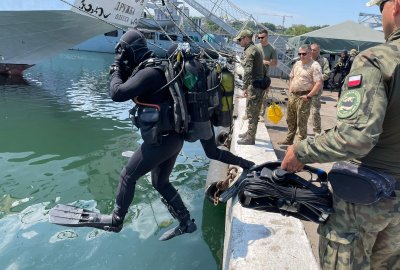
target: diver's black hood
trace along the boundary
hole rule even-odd
[[[121,53],[122,48],[122,56],[123,60],[128,62],[127,64],[132,70],[139,64],[145,60],[153,56],[153,52],[148,49],[146,40],[141,32],[136,30],[130,30],[123,34],[116,47],[116,53]]]

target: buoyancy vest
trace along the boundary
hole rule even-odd
[[[173,101],[170,110],[172,114],[171,120],[173,128],[177,133],[183,134],[186,141],[192,142],[202,139],[208,139],[212,137],[212,125],[229,127],[231,123],[231,119],[233,108],[233,97],[234,81],[233,74],[226,70],[221,71],[220,66],[207,68],[195,55],[186,55],[178,50],[176,55],[167,59],[150,58],[138,66],[137,70],[147,67],[151,67],[162,70],[165,74],[168,83],[156,92],[169,90]]]

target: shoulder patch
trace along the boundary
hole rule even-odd
[[[349,117],[355,113],[359,108],[361,104],[361,95],[359,91],[355,90],[348,90],[343,93],[339,101],[339,103],[337,107],[337,117],[340,118],[344,119]]]
[[[362,82],[362,75],[351,75],[353,76],[349,76],[348,81],[348,85],[347,83],[348,88],[351,88],[360,86]]]

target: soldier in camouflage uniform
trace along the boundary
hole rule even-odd
[[[337,107],[337,126],[328,131],[324,134],[289,147],[282,163],[282,168],[291,172],[301,170],[306,163],[321,162],[328,162],[351,159],[355,162],[370,168],[381,170],[394,176],[397,180],[395,187],[395,199],[382,199],[375,203],[367,205],[349,203],[337,197],[334,190],[334,198],[333,205],[335,213],[330,216],[327,222],[319,227],[318,232],[320,236],[320,262],[322,269],[400,269],[400,162],[399,158],[400,154],[400,68],[400,0],[371,0],[367,5],[379,5],[382,15],[383,29],[385,34],[386,44],[379,45],[366,50],[357,55],[343,87],[343,92]]]
[[[255,144],[255,138],[258,122],[258,117],[261,107],[262,98],[265,90],[263,89],[253,87],[252,82],[255,80],[264,78],[265,68],[263,62],[263,54],[261,50],[255,46],[252,40],[253,34],[250,30],[242,30],[234,40],[239,42],[240,46],[244,48],[245,58],[242,64],[244,69],[243,86],[244,95],[248,98],[246,110],[248,121],[248,129],[246,133],[238,135],[243,139],[237,141],[238,144],[249,145]]]
[[[321,133],[321,118],[320,114],[321,104],[320,98],[322,94],[323,90],[323,84],[320,90],[317,94],[312,97],[312,114],[313,128],[314,134],[318,134]],[[322,71],[322,77],[323,81],[325,81],[329,79],[330,74],[329,61],[324,57],[320,56],[320,47],[318,44],[314,43],[315,44],[311,44],[311,53],[312,59],[320,64]]]
[[[268,38],[268,32],[266,29],[262,29],[258,35],[258,39],[261,41],[256,46],[260,48],[263,53],[263,61],[265,68],[265,76],[267,76],[268,75],[269,67],[273,67],[277,66],[277,54],[275,48],[269,43]],[[262,122],[264,121],[264,117],[265,111],[267,107],[267,100],[268,92],[269,88],[264,91],[264,95],[262,101],[262,106],[260,112],[260,121]]]
[[[285,141],[277,142],[280,145],[292,144],[296,134],[298,128],[298,140],[304,140],[307,136],[307,124],[310,113],[311,104],[311,100],[313,96],[318,94],[322,86],[322,77],[321,66],[311,58],[311,50],[309,45],[302,45],[299,49],[300,60],[295,63],[289,76],[290,77],[289,88],[289,98],[287,108],[287,118],[288,132]]]
[[[339,89],[338,94],[339,99],[340,97],[343,83],[344,83],[345,78],[349,72],[351,68],[350,58],[348,54],[347,50],[342,51],[342,52],[340,57],[336,63],[332,70],[331,80],[331,84],[335,86],[337,90],[338,89]],[[339,73],[339,78],[338,76],[337,81],[335,84],[335,78]]]

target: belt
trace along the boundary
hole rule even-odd
[[[308,95],[306,94],[310,93],[310,91],[295,91],[297,92],[292,92],[292,94],[299,95]]]

